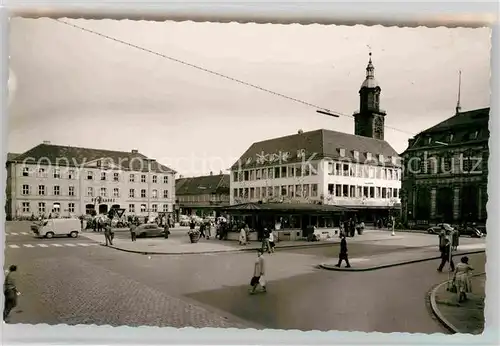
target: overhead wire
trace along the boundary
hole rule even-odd
[[[97,31],[74,24],[61,19],[51,19],[60,23],[103,38],[119,43],[168,60],[214,75],[243,85],[249,87],[298,103],[314,108],[323,114],[328,113],[333,116],[343,116],[351,118],[354,118],[354,116],[335,111],[331,111],[330,109],[316,105],[312,103],[277,92],[271,90],[224,74],[219,72],[214,71],[207,68],[190,63],[144,47],[107,35]],[[397,128],[385,125],[385,128],[400,132],[414,136],[416,134],[411,132]]]

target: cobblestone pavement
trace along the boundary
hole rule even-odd
[[[458,301],[457,294],[446,291],[447,285],[444,285],[439,288],[436,293],[436,299],[437,307],[443,316],[462,333],[479,334],[483,333],[485,319],[484,314],[485,288],[486,274],[472,277],[472,292],[468,294],[468,300],[459,304]]]

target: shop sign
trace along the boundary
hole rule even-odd
[[[115,199],[113,198],[104,198],[99,196],[99,197],[92,198],[91,201],[93,203],[115,203]]]

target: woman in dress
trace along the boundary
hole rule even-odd
[[[239,244],[242,245],[246,245],[247,240],[245,227],[242,227],[240,231],[239,240]]]
[[[470,293],[472,288],[471,285],[470,272],[474,270],[469,264],[469,257],[465,256],[461,258],[461,262],[456,266],[454,277],[454,281],[457,289],[458,299],[460,303],[467,299],[467,293]]]

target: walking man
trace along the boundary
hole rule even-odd
[[[131,238],[132,242],[135,242],[136,240],[136,230],[137,226],[136,226],[135,222],[133,222],[130,224],[130,228]]]
[[[454,271],[455,270],[455,266],[451,255],[451,246],[450,241],[446,238],[445,243],[445,244],[442,249],[441,254],[441,262],[437,270],[438,272],[442,272],[443,268],[448,261],[449,261],[450,271]]]
[[[164,226],[164,238],[167,239],[168,239],[170,231],[169,230],[170,226],[169,228],[169,222],[166,220],[165,219]]]
[[[11,311],[17,306],[17,296],[21,294],[17,289],[14,278],[14,274],[17,270],[17,265],[11,265],[8,270],[5,278],[4,285],[4,304],[3,321],[7,321]]]
[[[265,230],[264,231],[262,245],[262,250],[263,252],[266,251],[269,253],[271,253],[271,249],[269,237],[270,237],[270,232],[268,228],[267,227],[263,229]]]
[[[108,222],[104,224],[104,232],[106,244],[106,246],[113,245],[112,241],[113,239],[113,237],[111,227],[111,222]]]
[[[265,261],[263,257],[263,250],[259,248],[258,252],[258,256],[255,262],[253,276],[250,284],[252,288],[250,293],[253,294],[255,293],[256,289],[259,284],[262,286],[263,292],[267,292],[266,287],[265,276],[264,278],[265,272]]]
[[[348,255],[347,243],[346,239],[345,234],[341,234],[340,250],[338,264],[334,266],[340,268],[342,261],[345,261],[346,263],[346,268],[350,268],[351,267],[349,262]]]

